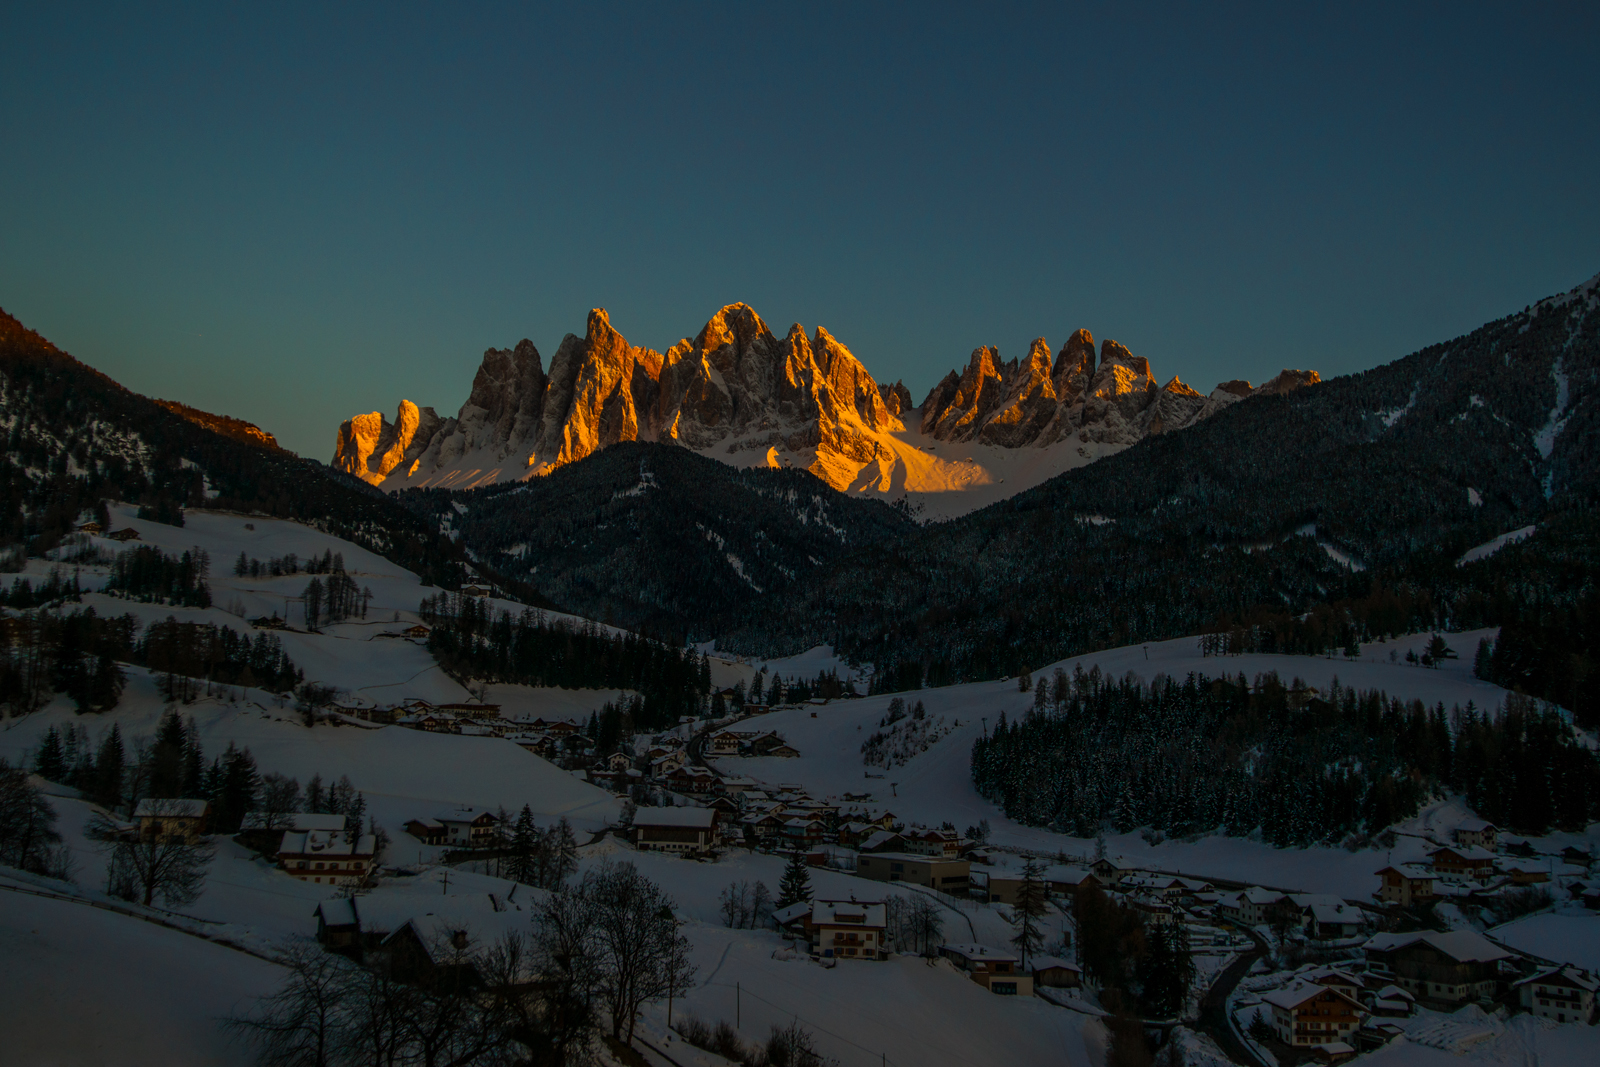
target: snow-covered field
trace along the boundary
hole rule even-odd
[[[748,721],[745,727],[779,731],[802,754],[797,758],[730,758],[716,761],[725,773],[748,775],[766,783],[796,783],[817,797],[870,793],[870,807],[889,810],[902,819],[936,826],[947,820],[961,830],[988,818],[994,844],[1074,855],[1091,854],[1095,843],[1013,823],[973,789],[968,768],[972,742],[1003,713],[1014,718],[1032,703],[1013,680],[969,684],[900,694],[907,702],[923,701],[930,721],[944,717],[952,732],[904,765],[887,770],[862,765],[861,744],[877,728],[891,698],[887,695],[773,712]],[[1182,679],[1189,672],[1253,676],[1269,671],[1326,690],[1336,678],[1342,686],[1383,690],[1399,698],[1494,708],[1504,702],[1505,690],[1472,676],[1470,663],[1479,641],[1493,630],[1445,635],[1460,658],[1433,669],[1405,663],[1406,651],[1422,652],[1429,634],[1363,646],[1361,659],[1268,655],[1203,657],[1194,638],[1107,650],[1044,666],[1033,677],[1049,677],[1058,666],[1071,673],[1079,664],[1119,677],[1130,671],[1147,680],[1160,673]],[[1389,862],[1421,859],[1427,847],[1422,832],[1447,833],[1451,820],[1467,817],[1463,808],[1446,806],[1443,812],[1425,812],[1411,829],[1419,836],[1402,835],[1393,850],[1350,852],[1338,848],[1276,849],[1256,841],[1218,836],[1150,845],[1136,834],[1109,837],[1108,850],[1138,864],[1170,871],[1367,899],[1377,886],[1372,873]],[[1583,835],[1561,835],[1560,841],[1600,840],[1600,826]]]
[[[283,972],[278,966],[186,934],[84,905],[0,891],[0,1056],[8,1065],[70,1065],[161,1064],[183,1067],[235,1064],[245,1059],[244,1050],[231,1043],[217,1023],[223,1017],[248,1011],[257,998],[278,988]]]
[[[1490,931],[1495,938],[1512,947],[1551,960],[1576,964],[1592,973],[1600,973],[1600,914],[1571,905],[1565,910],[1536,914],[1499,926]]]

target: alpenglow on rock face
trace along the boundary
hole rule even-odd
[[[994,348],[976,348],[964,373],[950,372],[930,393],[922,405],[921,431],[942,442],[976,442],[1009,448],[1049,446],[1070,439],[1085,443],[1129,446],[1145,436],[1184,428],[1248,396],[1278,394],[1321,381],[1317,372],[1286,370],[1257,389],[1242,380],[1222,383],[1206,397],[1175,378],[1158,387],[1147,361],[1111,339],[1102,342],[1097,366],[1090,331],[1080,329],[1067,341],[1052,363],[1045,338],[1035,339],[1025,360],[1000,363]]]
[[[1258,390],[1243,382],[1227,382],[1205,398],[1176,380],[1157,388],[1146,360],[1107,340],[1096,365],[1093,339],[1086,330],[1074,334],[1053,361],[1044,338],[1034,342],[1025,360],[1002,363],[994,348],[978,348],[964,373],[947,375],[917,410],[904,384],[879,385],[847,347],[820,327],[810,335],[797,323],[779,340],[751,307],[741,303],[721,308],[697,334],[662,353],[630,345],[612,326],[604,309],[590,311],[585,335],[564,337],[546,371],[532,342],[485,352],[468,400],[454,419],[402,400],[393,423],[378,412],[354,416],[339,427],[333,466],[385,489],[432,486],[463,488],[542,474],[623,440],[673,442],[737,466],[804,466],[837,489],[944,498],[943,514],[969,510],[1156,433],[1179,429],[1251,394],[1282,391],[1319,380],[1315,372],[1286,372]],[[961,505],[948,496],[963,489]]]

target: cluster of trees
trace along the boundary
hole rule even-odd
[[[213,623],[179,622],[173,617],[150,624],[142,633],[135,615],[101,616],[91,607],[65,612],[44,610],[23,612],[0,621],[0,708],[14,715],[28,714],[43,705],[54,692],[70,696],[80,712],[104,712],[118,705],[126,680],[120,663],[137,663],[160,675],[161,689],[169,700],[191,702],[202,690],[209,695],[226,686],[257,687],[279,693],[290,691],[303,677],[273,634],[248,635]]]
[[[207,765],[198,730],[192,718],[184,721],[169,707],[152,739],[125,740],[116,722],[93,745],[84,726],[48,727],[35,750],[32,769],[43,778],[78,788],[87,799],[111,811],[130,812],[144,799],[194,798],[211,802],[211,830],[221,833],[235,833],[245,813],[255,809],[263,783],[250,750],[231,744]]]
[[[1475,675],[1510,689],[1554,702],[1572,711],[1580,724],[1590,728],[1600,726],[1600,642],[1600,588],[1590,584],[1577,600],[1566,604],[1552,598],[1506,608],[1497,639],[1481,643],[1474,661]]]
[[[719,895],[719,912],[726,926],[737,929],[755,929],[765,926],[772,914],[774,905],[770,891],[763,881],[758,880],[752,885],[748,879],[729,883]]]
[[[210,607],[212,601],[208,582],[209,556],[203,549],[186,550],[178,557],[167,555],[154,546],[137,545],[118,554],[113,561],[103,591],[108,594],[144,602],[196,608]]]
[[[1167,1019],[1181,1016],[1196,974],[1186,926],[1178,922],[1146,925],[1139,911],[1111,897],[1097,887],[1084,887],[1075,892],[1072,907],[1078,942],[1078,958],[1086,977],[1101,985],[1100,1001],[1115,1013],[1134,1013],[1150,1019]]]
[[[928,897],[921,894],[910,895],[890,894],[885,897],[886,915],[885,939],[895,951],[933,956],[942,940],[944,921],[940,906]]]
[[[36,589],[29,578],[21,577],[14,579],[9,590],[0,594],[0,605],[16,609],[29,609],[65,600],[78,601],[82,598],[77,573],[66,575],[61,567],[54,567],[40,585]]]
[[[329,574],[325,582],[321,577],[313,577],[303,591],[302,596],[308,629],[315,631],[322,622],[335,623],[357,616],[365,618],[372,595],[371,589],[362,587],[342,569],[342,564],[338,569]]]
[[[390,841],[385,830],[366,815],[366,800],[346,775],[325,786],[320,773],[314,774],[302,790],[298,779],[272,772],[259,776],[248,811],[262,815],[265,829],[287,829],[295,813],[341,814],[346,817],[346,836],[353,841],[363,833],[363,820],[366,819],[365,832],[376,837],[377,851],[380,856]]]
[[[564,816],[548,827],[539,827],[529,805],[524,805],[513,823],[502,812],[499,824],[502,830],[504,856],[500,862],[499,873],[504,877],[533,886],[553,891],[560,890],[577,868],[577,842],[570,823]]]
[[[257,687],[276,693],[289,693],[305,676],[285,653],[277,636],[264,632],[253,637],[213,623],[182,622],[170,616],[167,620],[150,624],[135,650],[137,661],[160,674],[163,691],[169,700],[193,701],[202,682],[208,696],[219,686]]]
[[[63,879],[70,877],[71,864],[66,849],[59,847],[61,838],[56,828],[57,814],[37,787],[30,782],[27,768],[11,765],[0,757],[0,865]]]
[[[817,1050],[811,1034],[795,1019],[786,1027],[772,1026],[768,1041],[763,1045],[747,1045],[736,1030],[723,1019],[714,1027],[693,1016],[685,1016],[674,1027],[685,1041],[695,1046],[712,1052],[731,1062],[748,1067],[837,1067],[838,1060],[824,1056]]]
[[[591,623],[576,626],[563,619],[552,619],[541,610],[525,609],[519,616],[498,612],[483,598],[445,592],[423,599],[418,612],[432,626],[427,645],[446,670],[456,676],[540,686],[629,689],[643,695],[633,719],[636,728],[648,730],[676,723],[679,716],[702,714],[711,687],[709,660],[692,649],[677,649],[635,633],[618,633]]]
[[[915,756],[923,752],[951,731],[943,715],[929,721],[923,703],[918,700],[908,713],[903,698],[896,697],[891,700],[887,713],[880,722],[879,728],[863,742],[860,749],[864,765],[881,767],[888,769],[905,763]]]
[[[1600,765],[1553,709],[1514,699],[1498,717],[1469,706],[1449,711],[1337,686],[1319,697],[1297,682],[1287,687],[1274,675],[1212,679],[1192,674],[1181,682],[1160,675],[1146,686],[1133,676],[1113,681],[1096,670],[1058,675],[1031,711],[1014,723],[1001,716],[993,731],[973,744],[972,770],[978,790],[1020,821],[1090,837],[1109,824],[1123,833],[1143,825],[1172,834],[1255,833],[1279,847],[1338,842],[1353,834],[1374,833],[1415,812],[1426,798],[1448,787],[1462,790],[1485,815],[1526,834],[1584,826],[1600,808]]]
[[[341,573],[345,570],[342,552],[336,553],[330,548],[320,557],[313,555],[302,561],[297,553],[289,552],[281,557],[271,557],[265,562],[250,556],[242,550],[233,567],[234,576],[251,578],[293,576],[302,573],[315,575],[332,573],[336,571]]]
[[[436,966],[423,970],[404,969],[393,955],[370,953],[364,966],[309,945],[290,956],[287,982],[248,1015],[231,1020],[233,1029],[254,1046],[262,1063],[284,1067],[328,1067],[369,1063],[466,1067],[530,1064],[546,1067],[587,1061],[604,1017],[614,1039],[631,1041],[638,1010],[647,1002],[680,995],[689,989],[695,972],[669,896],[629,864],[595,867],[578,884],[551,894],[535,913],[530,932],[511,932],[492,944],[478,943],[467,930],[429,948]]]
[[[674,445],[624,441],[539,479],[466,491],[409,489],[395,496],[438,528],[444,521],[480,559],[493,561],[498,571],[537,584],[544,595],[575,613],[662,636],[671,645],[716,638],[731,615],[745,609],[774,616],[788,609],[778,591],[825,570],[844,555],[863,546],[892,543],[914,528],[914,523],[882,502],[838,493],[810,473],[799,469],[737,469]]]

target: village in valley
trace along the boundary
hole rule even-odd
[[[1507,834],[1446,797],[1359,846],[1283,850],[1252,840],[1112,832],[1091,840],[1019,825],[973,791],[965,760],[1005,713],[1024,716],[1053,676],[1138,662],[1174,673],[1199,652],[1191,641],[1101,654],[1004,681],[869,696],[870,676],[820,649],[789,661],[756,662],[699,648],[676,653],[703,682],[697,709],[655,729],[635,729],[646,705],[629,689],[544,688],[447,674],[429,649],[435,625],[418,614],[419,580],[357,546],[279,519],[192,511],[184,528],[153,523],[115,505],[115,538],[87,523],[54,560],[27,564],[32,582],[75,582],[85,606],[132,625],[211,624],[269,637],[298,674],[277,690],[160,658],[129,667],[114,709],[84,712],[63,694],[5,722],[8,787],[44,819],[42,861],[0,868],[4,935],[41,959],[88,912],[108,984],[131,945],[154,938],[165,946],[152,982],[207,982],[192,1003],[152,1005],[136,994],[108,997],[134,1050],[176,1041],[172,1062],[200,1062],[271,1024],[304,983],[382,974],[438,1005],[454,996],[453,1041],[474,1028],[524,1034],[483,1006],[496,988],[549,978],[547,949],[568,920],[591,938],[585,1024],[546,1040],[589,1040],[606,1063],[1098,1063],[1121,1033],[1155,1034],[1172,1063],[1403,1062],[1421,1048],[1494,1063],[1513,1047],[1595,1052],[1600,883],[1593,837]],[[111,589],[114,553],[131,545],[209,561],[211,607],[152,602]],[[1364,662],[1257,656],[1246,667],[1306,676],[1373,673],[1427,697],[1494,699],[1492,688],[1463,673],[1417,669],[1378,654]],[[306,608],[306,576],[283,560],[327,560],[328,582],[362,590],[336,619]],[[487,586],[460,593],[509,618],[525,610]],[[46,1012],[11,1038],[30,1048],[65,1021]],[[611,640],[594,622],[540,619],[548,625]],[[227,1037],[195,1022],[202,1016],[236,1018]],[[626,988],[606,968],[637,968]]]

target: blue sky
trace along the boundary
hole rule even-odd
[[[371,6],[11,7],[0,22],[0,126],[8,151],[0,172],[0,307],[134,389],[257,421],[299,452],[327,460],[339,419],[409,399],[455,414],[485,348],[531,338],[545,357],[599,305],[631,341],[664,350],[728,302],[749,301],[780,335],[793,321],[828,327],[882,380],[904,379],[916,398],[982,343],[1017,357],[1040,334],[1056,348],[1079,326],[1117,340],[1203,391],[1225,378],[1264,379],[1286,365],[1346,374],[1458,334],[1600,272],[1600,66],[1592,57],[1600,19],[1592,5],[1341,6],[1317,13],[1295,5],[924,5],[898,5]]]

